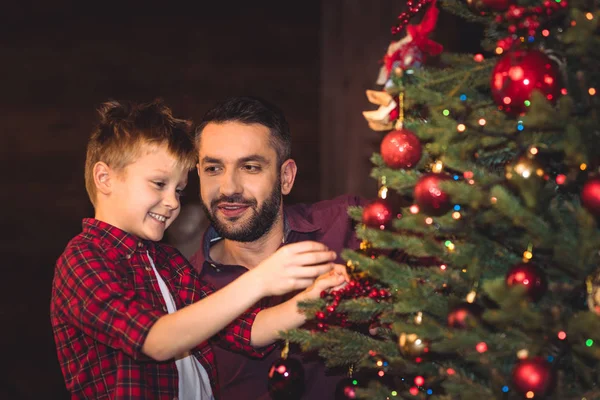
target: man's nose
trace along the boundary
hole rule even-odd
[[[239,175],[234,171],[230,171],[232,172],[227,172],[223,174],[220,186],[220,190],[221,194],[228,196],[235,194],[241,193],[241,184]]]

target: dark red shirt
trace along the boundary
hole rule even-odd
[[[301,204],[284,207],[285,244],[308,240],[314,240],[325,244],[338,253],[338,262],[345,263],[339,256],[344,248],[357,249],[360,243],[355,235],[353,221],[348,217],[347,210],[349,206],[364,205],[364,201],[358,197],[348,196],[341,196],[332,200],[324,201],[309,205]],[[281,346],[261,360],[234,353],[219,346],[214,347],[217,364],[219,383],[223,400],[270,400],[267,384],[267,375],[272,362],[280,357]],[[295,346],[291,346],[290,356],[301,361],[304,368],[306,389],[302,398],[308,400],[333,399],[335,388],[340,379],[348,374],[346,370],[327,370],[323,362],[316,353],[301,353]],[[201,248],[190,260],[194,266],[201,271],[201,278],[209,282],[216,288],[221,288],[248,271],[244,266],[234,265],[222,265],[212,261],[208,255],[211,244],[219,240],[217,233],[210,226],[206,231]],[[285,299],[281,297],[273,297],[260,304],[271,306],[278,304]]]
[[[178,396],[178,372],[174,361],[158,362],[143,354],[141,350],[150,328],[159,318],[168,312],[148,255],[152,258],[156,268],[168,287],[178,309],[194,303],[214,291],[211,286],[201,281],[198,274],[177,250],[167,245],[141,239],[106,223],[93,219],[83,219],[83,232],[71,240],[57,262],[52,288],[51,319],[59,361],[67,388],[75,399],[159,399],[172,400]],[[259,309],[251,309],[218,335],[220,345],[246,352],[253,356],[263,356],[250,346],[251,326]],[[210,378],[214,396],[219,396],[213,350],[206,342],[199,345],[191,352],[205,368]]]

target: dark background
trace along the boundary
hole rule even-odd
[[[198,119],[209,106],[227,95],[257,94],[278,104],[287,114],[293,133],[293,155],[300,167],[296,185],[286,202],[308,202],[345,193],[375,197],[376,184],[369,177],[369,157],[383,137],[369,130],[360,111],[376,108],[367,102],[364,90],[374,88],[380,60],[392,38],[389,30],[402,8],[402,1],[333,0],[329,1],[306,0],[294,3],[282,1],[221,1],[205,2],[129,1],[80,2],[60,0],[44,2],[18,2],[2,4],[0,20],[0,106],[2,191],[1,244],[3,266],[0,293],[1,354],[0,399],[68,399],[56,358],[49,318],[50,290],[54,264],[69,239],[80,231],[81,218],[94,215],[84,188],[83,173],[86,139],[94,122],[96,106],[109,99],[151,100],[162,96],[178,116]],[[433,38],[450,50],[469,50],[477,47],[477,37],[468,26],[443,13]],[[197,200],[198,185],[192,174],[184,203],[192,203]]]

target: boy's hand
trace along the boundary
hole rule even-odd
[[[332,262],[336,257],[336,253],[328,249],[324,244],[313,241],[304,241],[287,245],[279,249],[272,255],[262,262],[255,268],[251,271],[259,276],[260,281],[263,286],[265,296],[278,295],[284,294],[291,291],[307,288],[315,282],[315,278],[327,273],[335,266]]]
[[[322,291],[327,290],[337,290],[345,286],[350,280],[349,275],[348,277],[346,266],[339,264],[334,264],[334,268],[328,272],[319,276],[314,282],[313,284],[300,294],[302,300],[311,300],[319,298]]]

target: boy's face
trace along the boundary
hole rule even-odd
[[[102,220],[143,239],[158,241],[162,239],[165,231],[180,213],[180,196],[187,183],[188,171],[180,165],[175,157],[168,152],[165,145],[153,146],[145,145],[141,152],[141,156],[135,161],[117,173],[111,181],[111,192],[107,199],[102,215]]]
[[[204,207],[213,226],[222,237],[235,241],[250,242],[257,240],[269,231],[280,212],[282,191],[276,151],[269,141],[270,133],[267,127],[257,124],[245,124],[237,122],[228,122],[219,124],[210,123],[203,129],[200,139],[198,172],[200,180],[201,197]]]

